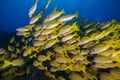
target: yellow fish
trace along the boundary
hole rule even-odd
[[[48,2],[45,6],[43,11],[45,12],[49,6],[52,1],[53,0],[48,0]]]
[[[57,21],[62,22],[71,20],[75,17],[78,17],[78,12],[74,13],[76,14],[66,15],[60,17],[60,19],[59,17]]]
[[[66,53],[66,51],[63,47],[59,46],[56,46],[54,49],[55,52],[60,53]]]
[[[48,35],[54,33],[56,30],[56,28],[51,28],[53,29],[44,29],[41,33],[40,35]]]
[[[38,61],[43,61],[50,60],[50,56],[40,55],[38,57]]]
[[[41,29],[36,31],[35,30],[34,37],[35,37],[39,36],[42,31]]]
[[[44,19],[44,23],[50,21],[54,20],[61,16],[61,15],[65,13],[64,10],[65,9],[62,10],[58,12],[54,11]]]
[[[25,62],[24,58],[20,57],[11,61],[13,67],[14,66],[20,66],[24,64],[25,64]]]
[[[31,46],[27,47],[23,54],[24,58],[25,57],[29,55],[32,54],[33,48],[34,47],[29,47]]]
[[[98,44],[92,48],[90,55],[91,54],[96,54],[104,51],[110,48],[110,46],[103,43],[99,43],[101,44]]]
[[[55,21],[51,21],[44,23],[43,22],[42,28],[45,29],[49,29],[54,28],[61,24],[64,24],[66,22],[60,22],[53,20]]]
[[[72,73],[71,72],[69,76],[70,80],[85,80],[85,78],[83,78],[80,74],[73,72]]]
[[[46,41],[40,40],[41,41],[38,40],[34,42],[33,45],[33,46],[37,47],[38,46],[42,46],[46,44]]]
[[[80,41],[80,37],[75,37],[67,41],[66,42],[66,43],[71,44],[73,44],[77,42],[78,41]]]
[[[70,63],[70,59],[63,56],[58,56],[55,58],[55,62],[60,63]]]
[[[39,36],[34,39],[37,40],[44,40],[48,39],[48,36],[46,35],[39,35]]]
[[[51,66],[56,67],[60,66],[60,64],[59,63],[55,61],[51,61],[50,64]]]
[[[0,48],[0,56],[2,54],[6,54],[6,50],[2,48]]]
[[[56,79],[61,80],[67,80],[62,76],[58,76],[58,78]]]
[[[104,69],[111,68],[115,68],[116,66],[116,64],[112,63],[96,63],[92,66],[94,67]]]
[[[15,37],[13,37],[10,39],[10,43],[13,43],[15,39]]]
[[[46,49],[52,46],[58,42],[60,41],[57,39],[53,39],[55,40],[49,40],[45,45],[44,49]]]
[[[89,42],[93,40],[93,39],[87,36],[82,38],[81,38],[79,42],[75,43],[78,45],[82,45]]]
[[[87,55],[90,51],[90,49],[84,49],[82,50],[81,50],[80,54],[83,55]]]
[[[26,36],[26,37],[30,35],[30,32],[24,31],[26,32],[20,31],[19,33],[18,31],[16,35],[21,36]]]
[[[12,52],[16,50],[15,49],[13,46],[8,46],[8,50]]]
[[[55,75],[48,71],[45,71],[44,74],[49,77],[55,79],[56,78]]]
[[[48,39],[49,40],[55,39],[59,37],[60,36],[62,35],[55,33],[52,34],[48,35],[49,36]]]
[[[89,42],[85,44],[81,47],[84,48],[91,48],[95,46],[97,44],[94,42]]]
[[[64,42],[69,40],[76,36],[78,36],[78,34],[76,33],[72,34],[70,34],[63,37],[62,36],[61,42]]]
[[[78,49],[79,50],[74,49],[73,50],[69,50],[68,53],[75,55],[80,54],[80,50]]]
[[[112,63],[112,62],[116,60],[110,57],[104,56],[95,56],[93,62],[100,63]]]
[[[37,8],[38,0],[36,0],[36,1],[32,7],[30,8],[29,13],[30,14],[28,14],[30,18],[33,16]]]
[[[29,25],[19,28],[16,29],[16,31],[25,32],[23,31],[28,31],[32,30],[32,28],[36,25],[34,24],[29,24]]]
[[[39,30],[43,27],[41,26],[43,25],[39,24],[35,26],[35,30]]]
[[[61,27],[58,32],[60,34],[64,34],[69,32],[73,29],[75,29],[77,32],[79,28],[78,27],[76,22],[75,22],[71,25],[66,25],[65,27]]]
[[[32,24],[38,21],[42,16],[42,11],[39,11],[41,12],[31,18],[30,22],[28,23],[31,24]]]

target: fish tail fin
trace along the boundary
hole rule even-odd
[[[37,4],[39,0],[36,0],[36,2]]]
[[[75,17],[78,17],[78,10],[75,14]]]
[[[60,39],[56,38],[56,42],[59,42],[59,40]]]
[[[47,60],[51,60],[50,56],[47,56]]]
[[[76,31],[80,31],[79,27],[77,25],[75,28]]]
[[[4,61],[4,66],[3,64],[2,68],[5,68],[13,64],[9,61],[5,60]]]
[[[48,0],[51,2],[53,0]]]
[[[72,25],[73,27],[77,25],[77,24],[76,20]]]
[[[65,13],[65,10],[63,8],[61,12],[64,13]]]
[[[78,36],[77,32],[76,32],[72,35],[77,36]]]
[[[58,7],[58,5],[55,5],[53,12],[57,12],[56,11]]]

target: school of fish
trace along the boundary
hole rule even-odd
[[[30,21],[28,25],[21,27],[16,29],[17,33],[15,34],[20,37],[13,36],[9,41],[9,44],[5,49],[0,46],[0,80],[16,80],[16,78],[23,75],[27,77],[27,79],[33,80],[32,77],[39,71],[43,71],[45,76],[49,77],[49,80],[120,80],[120,22],[119,22],[115,19],[112,20],[107,22],[103,22],[95,21],[91,22],[90,20],[85,18],[75,19],[78,18],[78,12],[76,11],[75,13],[71,14],[67,14],[63,9],[59,11],[57,11],[57,5],[55,6],[53,11],[47,16],[43,16],[44,12],[46,12],[52,1],[53,0],[48,0],[48,1],[43,10],[41,10],[37,13],[36,14],[36,9],[38,4],[38,0],[36,0],[36,1],[30,9],[29,12]],[[66,23],[70,21],[72,22],[68,23]]]

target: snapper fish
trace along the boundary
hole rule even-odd
[[[33,47],[34,45],[36,47],[45,45],[46,41],[41,40],[37,40],[33,43]]]
[[[33,35],[35,36],[33,37],[38,37],[42,31],[41,29],[36,31],[35,31]]]
[[[39,35],[39,36],[34,39],[37,40],[43,40],[48,39],[48,36],[46,35]]]
[[[103,30],[111,26],[112,22],[105,22],[101,24],[100,29]]]
[[[16,35],[21,36],[26,36],[26,37],[30,35],[30,32],[26,31],[20,31],[19,33],[18,31]]]
[[[46,23],[46,22],[54,20],[61,16],[61,15],[65,13],[64,8],[63,10],[56,12],[56,10],[55,10],[44,19],[44,23]],[[56,7],[57,7],[57,6],[56,5]]]
[[[12,43],[15,41],[15,37],[12,37],[9,42]]]
[[[89,42],[85,44],[81,47],[84,48],[90,48],[95,46],[96,45],[95,42]]]
[[[62,53],[66,52],[66,50],[60,46],[56,46],[54,49],[54,51],[58,53]]]
[[[38,57],[38,61],[43,61],[50,60],[50,56],[40,55]]]
[[[110,57],[104,56],[102,56],[98,55],[100,56],[95,56],[93,62],[100,63],[113,63],[111,62],[115,61],[115,59]]]
[[[117,65],[113,63],[96,63],[92,66],[94,67],[104,69],[111,68],[115,68]]]
[[[61,24],[61,23],[64,24],[66,22],[60,22],[53,20],[55,21],[50,21],[43,24],[42,27],[44,29],[49,29],[54,28]]]
[[[85,80],[85,78],[84,78],[80,75],[77,73],[74,72],[70,73],[70,77],[69,75],[70,80]]]
[[[2,48],[0,48],[0,56],[2,54],[6,54],[6,50]]]
[[[42,28],[41,24],[39,24],[35,26],[35,30],[40,30]]]
[[[88,36],[81,38],[79,42],[75,43],[78,45],[82,45],[87,43],[93,40],[93,39]]]
[[[17,28],[16,31],[25,32],[23,31],[28,31],[32,30],[32,29],[35,25],[36,24],[32,24],[19,28]]]
[[[77,43],[75,42],[80,41],[80,37],[75,37],[71,39],[66,42],[66,43],[70,44]]]
[[[58,78],[56,79],[61,80],[67,80],[62,76],[58,76]]]
[[[23,54],[24,58],[25,57],[29,55],[32,54],[33,50],[33,47],[29,46],[28,49],[27,47]]]
[[[56,67],[60,66],[60,64],[59,63],[55,61],[51,61],[50,64],[51,66]]]
[[[79,29],[77,25],[77,22],[75,22],[71,25],[66,25],[65,27],[61,27],[58,32],[59,34],[63,34],[68,33],[73,30],[75,29],[77,32]]]
[[[44,35],[48,35],[55,32],[56,30],[56,28],[51,28],[53,29],[45,29],[39,34],[43,36]]]
[[[48,49],[49,48],[58,42],[60,41],[57,39],[53,39],[55,40],[49,40],[45,45],[44,49]]]
[[[30,8],[29,13],[30,14],[28,14],[30,18],[33,16],[37,8],[38,0],[36,0],[36,1],[32,7]]]
[[[25,62],[24,58],[20,57],[11,61],[13,67],[14,66],[20,66],[24,64]]]
[[[53,0],[48,0],[48,2],[45,6],[43,12],[45,12],[49,6],[52,1]]]
[[[60,36],[62,35],[55,33],[51,34],[50,34],[48,38],[48,40],[55,39],[59,37]]]
[[[92,48],[90,55],[91,54],[96,54],[104,51],[110,48],[110,46],[103,43],[99,43],[101,44],[98,44]]]
[[[78,34],[76,33],[72,34],[70,34],[63,37],[62,36],[61,42],[64,42],[69,40],[76,36],[78,36]]]
[[[68,21],[74,19],[72,18],[78,17],[78,12],[77,12],[74,14],[67,15],[61,16],[61,17],[57,19],[57,21],[62,22]]]
[[[0,69],[3,68],[5,68],[11,66],[20,66],[24,64],[25,62],[26,61],[22,58],[20,57],[11,61],[5,60],[4,59],[4,63],[0,68]]]
[[[69,50],[68,53],[75,55],[80,54],[80,50],[72,49],[74,50]]]
[[[43,11],[40,11],[37,15],[33,16],[30,21],[29,24],[32,24],[38,21],[42,16]]]
[[[15,49],[13,46],[8,46],[8,50],[12,52],[16,50]]]
[[[58,56],[55,58],[55,62],[60,63],[70,63],[70,59],[66,57],[62,56]]]
[[[48,71],[45,71],[44,73],[45,75],[54,79],[56,78],[55,75]]]

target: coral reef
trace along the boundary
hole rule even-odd
[[[120,23],[116,20],[114,19],[110,21],[101,23],[102,22],[96,22],[98,21],[91,22],[87,19],[83,18],[77,20],[73,20],[73,19],[78,17],[78,11],[74,14],[65,14],[64,10],[58,11],[56,11],[56,6],[55,8],[52,13],[51,13],[47,16],[44,19],[43,15],[44,11],[41,10],[39,13],[34,15],[31,19],[30,24],[27,25],[23,27],[16,29],[17,31],[17,35],[21,37],[17,38],[19,37],[12,37],[9,42],[9,44],[6,49],[5,49],[1,47],[0,50],[0,71],[1,75],[0,79],[7,80],[16,80],[17,76],[19,79],[24,76],[24,80],[29,79],[33,80],[33,79],[39,72],[43,75],[49,77],[49,80],[103,80],[118,80],[120,79],[119,74],[120,76],[120,38]],[[44,80],[39,78],[41,77],[40,75],[38,80]],[[73,21],[71,22],[69,24],[69,21]]]

